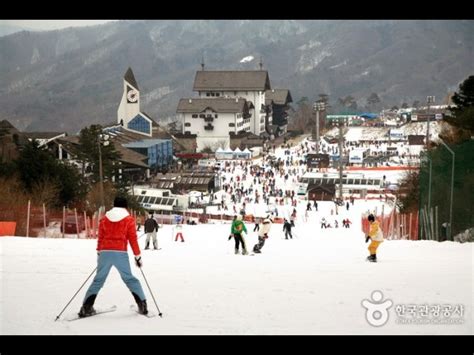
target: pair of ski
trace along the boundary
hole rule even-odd
[[[84,317],[80,317],[77,315],[67,318],[64,319],[67,321],[73,321],[81,319],[83,319],[95,316],[106,313],[110,313],[115,311],[117,310],[117,306],[115,305],[110,307],[104,308],[97,308],[95,313]],[[142,315],[148,318],[152,318],[156,316],[156,313],[152,312],[149,311],[146,315],[139,313],[138,310],[137,306],[131,304],[130,308],[131,310],[136,312],[137,314]]]

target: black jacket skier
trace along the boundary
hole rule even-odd
[[[291,228],[292,230],[292,224],[288,222],[285,218],[283,226],[283,230],[285,233],[285,239],[288,239],[288,235],[292,240]]]

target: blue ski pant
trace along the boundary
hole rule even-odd
[[[103,286],[107,278],[111,268],[113,265],[118,271],[122,279],[130,291],[138,296],[141,300],[145,300],[145,296],[140,282],[131,272],[131,271],[128,253],[124,251],[101,251],[98,258],[98,263],[97,272],[92,283],[88,289],[84,298],[84,303],[88,298],[89,296],[98,294],[98,293]]]

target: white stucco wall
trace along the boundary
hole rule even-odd
[[[123,119],[124,126],[126,127],[128,122],[136,116],[140,111],[140,91],[135,88],[130,84],[124,80],[123,85],[123,93],[122,97],[117,113],[117,123],[120,124],[120,121]],[[134,88],[138,93],[138,99],[136,103],[127,103],[127,86]]]

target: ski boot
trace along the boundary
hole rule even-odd
[[[236,255],[239,254],[239,248],[238,250],[236,247],[235,252]]]
[[[82,306],[78,314],[79,317],[81,318],[90,316],[95,314],[96,312],[93,306],[95,299],[97,295],[93,295],[89,296]]]
[[[146,300],[141,300],[138,295],[132,292],[132,294],[138,307],[138,313],[145,315],[148,314],[147,305]]]
[[[378,261],[376,259],[376,255],[374,254],[369,256],[368,256],[366,260],[370,262],[374,262]]]
[[[138,311],[140,314],[147,315],[148,313],[146,300],[144,300],[137,303],[138,307]]]

